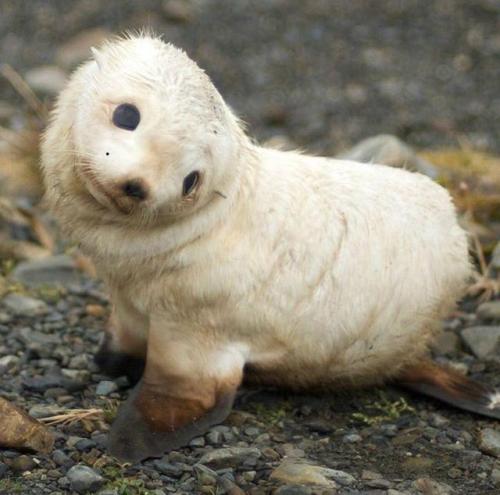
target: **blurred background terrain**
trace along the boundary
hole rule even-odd
[[[127,395],[127,381],[100,375],[92,359],[109,312],[108,299],[88,260],[58,235],[58,229],[40,201],[43,193],[39,168],[38,142],[49,110],[72,70],[90,56],[89,49],[113,34],[146,27],[187,51],[209,74],[225,99],[248,125],[249,133],[265,145],[302,149],[319,155],[343,155],[418,169],[446,186],[454,197],[461,222],[471,235],[471,252],[479,273],[462,305],[443,324],[444,332],[432,350],[436,359],[500,388],[500,156],[500,2],[496,0],[159,0],[29,0],[0,0],[0,397],[0,444],[5,446],[1,408],[18,404],[35,418],[54,425],[50,431],[38,423],[42,435],[56,443],[29,454],[19,452],[23,439],[15,437],[0,453],[0,495],[98,493],[102,495],[226,494],[321,495],[496,495],[500,489],[500,435],[498,424],[390,388],[330,396],[290,395],[284,392],[254,390],[242,393],[232,417],[186,448],[140,466],[123,466],[105,455],[106,433],[119,402]],[[388,136],[364,141],[379,134]]]

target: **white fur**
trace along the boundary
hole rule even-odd
[[[466,236],[457,224],[448,192],[424,176],[392,168],[270,150],[252,144],[205,74],[181,51],[148,36],[115,41],[99,50],[99,66],[91,61],[77,71],[60,98],[43,143],[43,163],[49,199],[63,227],[90,254],[119,308],[127,306],[143,317],[143,324],[133,326],[146,337],[149,318],[171,322],[165,329],[166,334],[175,322],[176,336],[202,342],[209,340],[240,354],[241,360],[282,376],[278,381],[307,385],[321,383],[370,383],[395,374],[403,365],[414,362],[426,351],[435,323],[460,296],[470,272]],[[90,196],[78,173],[84,156],[105,188],[126,176],[142,177],[152,188],[152,199],[127,215],[116,211],[103,199]],[[141,123],[134,132],[119,130],[109,121],[114,106],[130,101],[141,109]],[[191,170],[202,170],[203,180],[195,200],[186,205],[181,198],[182,180]]]

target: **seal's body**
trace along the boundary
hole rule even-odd
[[[100,360],[118,356],[147,360],[143,377],[120,412],[111,435],[111,452],[130,460],[142,459],[181,445],[227,415],[244,370],[249,379],[296,388],[370,385],[392,377],[412,382],[412,368],[422,372],[422,360],[440,317],[447,313],[463,290],[470,272],[465,234],[458,225],[448,193],[425,176],[383,166],[312,157],[261,148],[250,142],[239,123],[203,72],[179,50],[147,36],[115,41],[94,54],[94,59],[77,71],[60,98],[42,145],[48,198],[63,227],[92,258],[109,287],[114,308],[110,328]],[[436,375],[431,371],[418,382]]]

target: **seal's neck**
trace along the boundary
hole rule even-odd
[[[123,266],[127,264],[150,260],[159,257],[163,258],[164,263],[168,264],[170,256],[173,264],[177,263],[179,251],[188,246],[213,234],[215,230],[228,223],[233,216],[238,214],[239,206],[248,202],[253,192],[253,186],[259,162],[259,149],[246,138],[242,142],[235,157],[234,172],[231,178],[220,191],[215,191],[212,199],[200,209],[167,225],[135,229],[128,226],[108,225],[76,226],[72,233],[73,238],[79,239],[83,250],[100,266],[112,270],[118,265]]]

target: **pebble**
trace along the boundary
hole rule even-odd
[[[77,283],[81,280],[82,276],[76,267],[75,262],[72,257],[65,255],[56,255],[36,260],[32,260],[19,263],[13,271],[11,275],[12,279],[30,287],[36,287],[50,285],[70,286]]]
[[[227,448],[216,449],[210,452],[205,453],[200,459],[199,463],[214,469],[218,469],[230,467],[237,467],[243,463],[247,464],[249,460],[257,460],[262,455],[259,449],[252,447],[229,447]]]
[[[500,485],[500,466],[499,468],[495,468],[492,470],[491,477],[492,480],[495,484]]]
[[[481,451],[490,455],[500,458],[500,432],[496,430],[490,428],[486,428],[481,430],[479,434],[479,444],[478,446]]]
[[[436,178],[438,174],[436,167],[430,163],[418,157],[414,151],[396,136],[390,135],[378,135],[362,141],[346,152],[340,155],[339,158],[367,163],[378,163],[419,172],[432,178]]]
[[[332,488],[337,488],[336,480],[343,480],[340,483],[347,485],[354,483],[355,479],[351,476],[344,472],[331,469],[289,459],[286,459],[271,473],[270,478],[280,481],[287,484],[308,485],[314,485]]]
[[[430,478],[418,478],[413,484],[416,489],[421,493],[427,495],[451,495],[455,493],[451,486],[447,485],[448,484],[438,482]]]
[[[114,392],[118,390],[118,388],[117,384],[113,381],[104,380],[104,381],[99,382],[99,383],[96,388],[96,395],[105,396],[107,396]]]
[[[5,463],[1,462],[0,463],[0,479],[2,479],[7,472],[9,468]]]
[[[440,333],[433,343],[432,345],[432,349],[435,353],[440,354],[444,354],[448,355],[456,353],[460,348],[460,339],[458,335],[454,332],[450,331],[445,331]]]
[[[40,404],[36,404],[29,409],[29,415],[36,419],[44,418],[57,415],[62,413],[66,410],[60,406],[51,404],[51,405]]]
[[[30,87],[36,92],[52,96],[57,95],[64,87],[66,83],[67,77],[66,73],[63,70],[56,66],[48,65],[40,66],[29,70],[25,73],[24,78]]]
[[[305,486],[293,485],[283,485],[274,491],[272,495],[312,495],[313,491],[309,488]]]
[[[52,458],[55,463],[59,466],[63,466],[66,467],[72,465],[73,463],[72,459],[63,451],[59,449],[56,449],[52,454]]]
[[[37,466],[33,459],[29,456],[25,455],[20,455],[20,456],[12,460],[10,466],[12,470],[20,473],[33,470]]]
[[[162,5],[163,15],[164,13],[165,18],[173,22],[180,23],[190,23],[193,19],[193,10],[192,6],[190,2],[186,0],[165,0]]]
[[[56,57],[57,63],[65,68],[71,69],[85,60],[90,59],[91,55],[90,48],[94,46],[98,46],[107,38],[112,34],[106,29],[99,27],[88,30],[82,31],[60,46],[57,52]]]
[[[362,437],[358,434],[352,433],[353,434],[348,434],[344,436],[343,435],[342,441],[345,443],[358,443],[362,441]]]
[[[482,303],[477,309],[477,313],[478,317],[483,318],[489,320],[500,320],[500,299],[495,301],[490,301]]]
[[[66,475],[70,483],[72,490],[82,494],[86,492],[96,492],[104,483],[104,478],[91,468],[87,466],[79,464],[74,466],[68,470],[67,475]]]
[[[500,272],[500,243],[499,241],[496,245],[491,257],[491,267]]]
[[[16,367],[20,361],[20,358],[14,355],[8,355],[1,358],[0,359],[0,374],[2,374]]]
[[[3,304],[10,312],[17,316],[24,316],[31,317],[44,315],[48,312],[48,308],[45,302],[34,298],[12,293],[3,298]]]
[[[474,355],[480,359],[486,358],[496,352],[500,343],[500,326],[476,326],[467,328],[461,332],[462,338],[467,347],[471,350]]]

